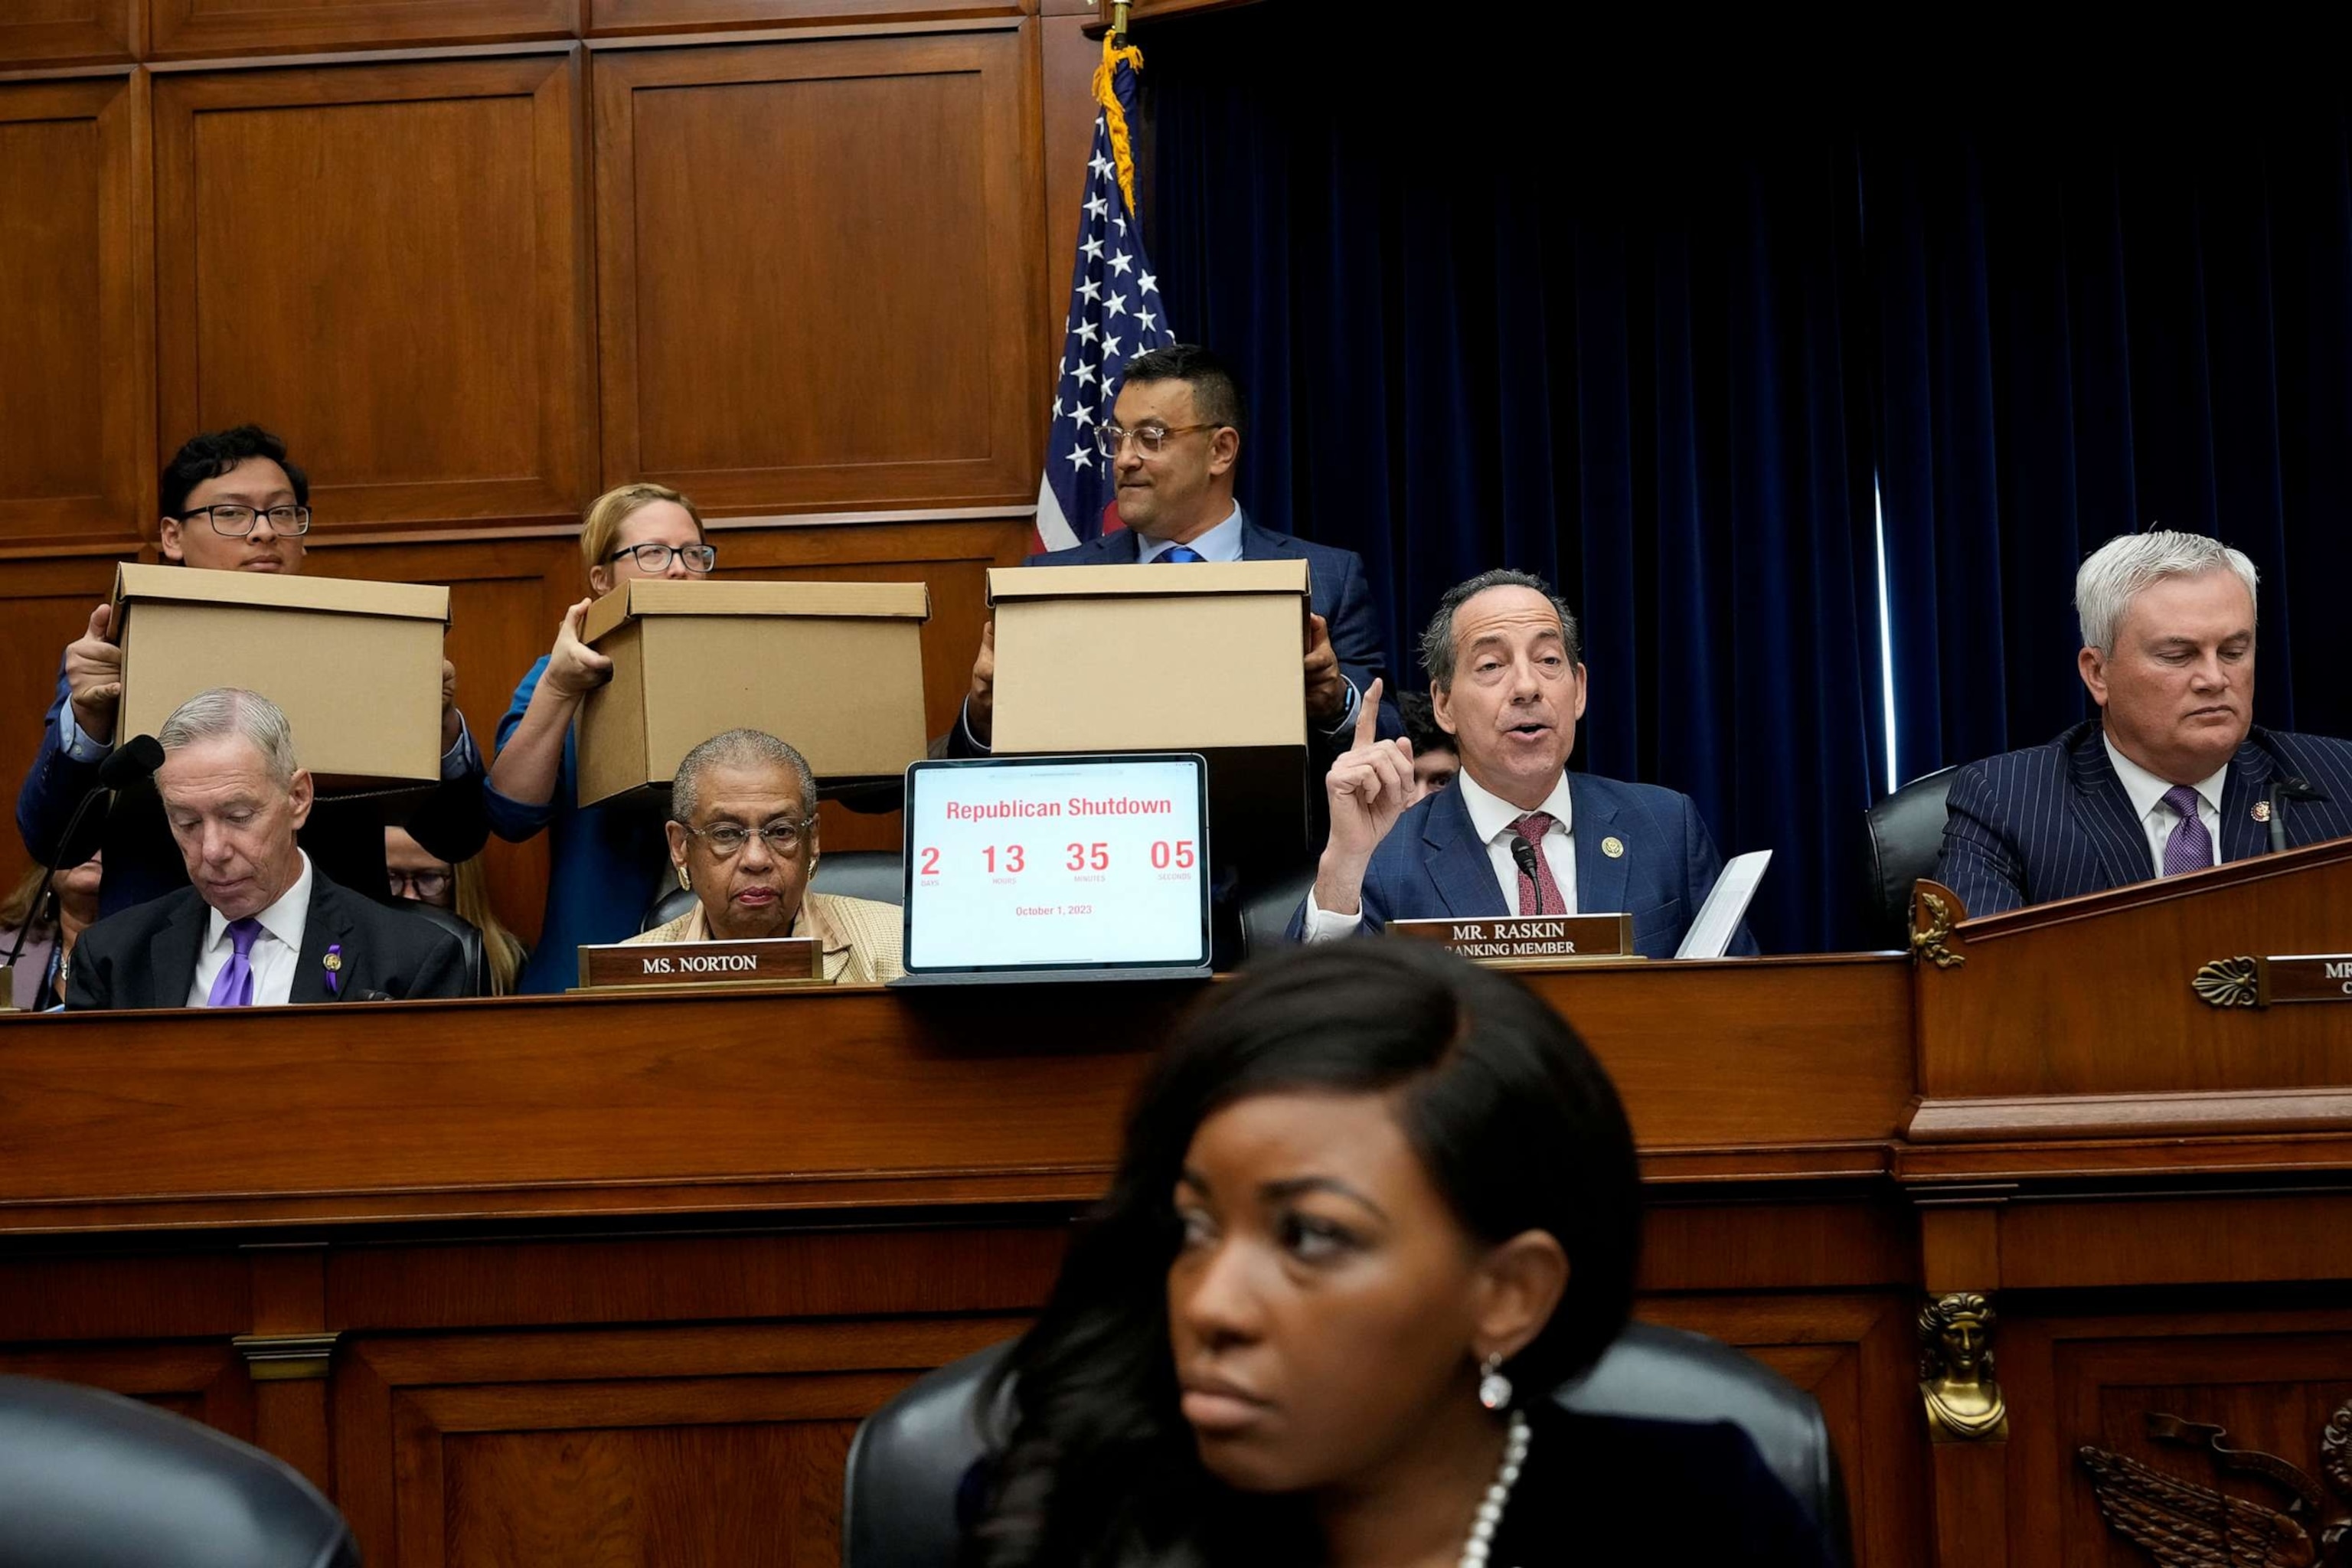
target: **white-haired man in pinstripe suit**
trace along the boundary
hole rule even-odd
[[[2077,669],[2102,713],[2047,744],[1990,758],[1960,770],[1949,792],[1943,853],[1935,877],[1958,893],[1971,916],[2087,893],[2352,834],[2352,746],[2341,741],[2262,730],[2252,725],[2256,641],[2255,568],[2243,553],[2200,534],[2155,531],[2114,538],[2083,563],[2075,586],[2083,641]]]

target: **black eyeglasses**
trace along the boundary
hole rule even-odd
[[[425,902],[436,900],[448,890],[451,881],[450,874],[435,871],[413,873],[389,869],[387,875],[392,891],[396,895]]]
[[[186,521],[203,513],[215,533],[231,537],[245,537],[252,532],[257,517],[266,518],[274,533],[293,536],[307,534],[310,526],[310,513],[308,506],[280,506],[259,510],[247,505],[223,504],[187,509],[179,521]]]
[[[634,557],[639,568],[648,573],[666,573],[673,558],[682,561],[689,573],[707,574],[714,569],[717,557],[716,546],[706,543],[677,546],[656,542],[646,542],[614,551],[607,558],[608,562],[616,561],[625,555]]]

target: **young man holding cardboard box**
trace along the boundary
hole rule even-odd
[[[301,572],[310,521],[307,479],[277,437],[252,426],[194,437],[180,448],[161,476],[159,549],[166,561],[202,570],[289,575]],[[51,864],[75,808],[97,784],[100,765],[114,747],[124,667],[110,605],[94,609],[87,632],[67,647],[40,748],[19,793],[16,819],[29,852],[43,864]],[[188,879],[152,788],[142,782],[127,788],[105,818],[100,845],[80,847],[81,856],[104,848],[100,913],[110,914],[185,887]],[[454,702],[455,669],[445,659],[441,671],[441,782],[401,823],[422,843],[453,863],[477,854],[488,837],[481,793],[483,764]],[[373,799],[320,799],[301,837],[307,851],[344,887],[379,900],[389,897],[383,849],[383,808]]]
[[[1234,500],[1235,470],[1246,417],[1244,396],[1230,368],[1206,348],[1177,343],[1129,361],[1108,424],[1100,426],[1100,446],[1117,478],[1117,504],[1124,528],[1066,550],[1030,556],[1024,564],[1037,566],[1187,563],[1203,562],[1305,560],[1310,567],[1315,614],[1304,659],[1309,722],[1328,757],[1349,745],[1362,693],[1384,672],[1384,658],[1363,561],[1352,552],[1302,541],[1262,527],[1244,513]],[[994,646],[992,623],[985,630],[962,715],[947,740],[950,756],[986,755],[993,729]],[[1382,702],[1376,724],[1381,736],[1402,735],[1402,725],[1392,704]],[[1181,668],[1150,671],[1148,679],[1181,680]],[[1148,700],[1145,672],[1139,672],[1138,700]]]

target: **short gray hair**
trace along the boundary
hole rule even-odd
[[[2257,595],[2258,574],[2249,556],[2210,537],[2184,531],[2154,531],[2116,536],[2095,552],[2078,569],[2074,601],[2084,646],[2096,647],[2104,658],[2113,656],[2116,633],[2132,600],[2142,591],[2167,578],[2200,575],[2225,568],[2236,574],[2252,600]]]
[[[1541,577],[1510,568],[1497,568],[1484,572],[1445,591],[1421,640],[1421,659],[1433,689],[1450,690],[1455,666],[1454,620],[1460,607],[1478,594],[1498,587],[1522,587],[1544,595],[1558,616],[1570,664],[1580,662],[1580,636],[1577,618],[1561,597]]]
[[[797,776],[803,811],[814,814],[816,788],[811,766],[797,750],[777,737],[756,729],[738,728],[721,733],[695,746],[684,756],[673,779],[670,818],[689,827],[698,806],[701,774],[710,767],[772,764],[787,768]]]
[[[169,716],[157,732],[156,739],[167,754],[198,742],[232,735],[247,740],[262,756],[268,776],[278,787],[289,789],[299,766],[288,719],[282,710],[269,699],[249,689],[224,687],[205,690],[186,700]]]

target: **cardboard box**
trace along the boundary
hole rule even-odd
[[[1193,563],[1181,566],[998,568],[988,573],[988,596],[996,615],[992,750],[1000,753],[1198,751],[1208,756],[1213,853],[1231,863],[1258,865],[1292,859],[1304,849],[1308,823],[1309,757],[1303,665],[1311,598],[1310,568],[1300,562]]]
[[[238,686],[266,695],[286,711],[299,760],[322,788],[336,790],[436,782],[440,775],[443,642],[449,613],[449,591],[442,586],[298,577],[124,563],[113,588],[114,636],[124,653],[124,687],[118,733],[152,735],[184,700],[212,687]]]
[[[926,750],[919,629],[929,614],[925,584],[635,580],[599,600],[587,616],[583,639],[614,660],[614,679],[587,697],[579,720],[579,797],[583,805],[666,789],[688,750],[720,732],[743,726],[769,731],[799,749],[824,782],[897,776]]]
[[[1312,582],[1306,562],[1198,563],[1169,567],[1099,566],[991,569],[986,581],[995,616],[995,683],[992,748],[1008,752],[1302,747],[1308,742],[1302,664]]]

